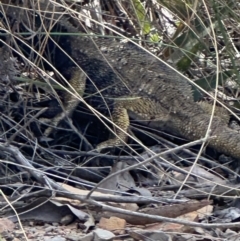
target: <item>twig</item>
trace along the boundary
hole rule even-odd
[[[200,139],[177,147],[163,152],[155,155],[141,162],[130,166],[124,169],[118,171],[108,176],[100,182],[91,190],[87,196],[88,199],[94,191],[97,190],[98,187],[112,178],[127,171],[129,171],[141,166],[153,160],[154,158],[163,156],[164,155],[189,147],[193,145],[195,145],[206,141],[207,137]]]
[[[91,199],[86,199],[86,195],[78,195],[70,193],[58,184],[51,179],[46,176],[47,175],[41,176],[44,174],[39,174],[40,171],[36,171],[30,172],[34,177],[42,183],[46,179],[56,193],[61,193],[65,197],[82,201],[95,206],[100,207],[104,211],[108,211],[112,212],[121,213],[127,215],[136,216],[134,217],[149,219],[153,221],[160,222],[164,221],[165,222],[169,222],[181,224],[194,227],[209,228],[222,228],[223,224],[222,223],[208,224],[193,222],[186,221],[178,219],[162,217],[163,216],[152,215],[135,212],[115,207],[112,207],[103,203],[98,202]],[[0,150],[9,152],[17,161],[25,166],[29,170],[35,170],[33,166],[29,162],[16,147],[10,145],[8,146],[0,144]],[[235,223],[224,223],[224,228],[240,227],[240,221]],[[204,140],[205,138],[194,142],[189,143],[188,145],[192,145],[200,142]],[[187,144],[177,148],[173,151],[179,150],[186,147]],[[170,152],[170,150],[165,152],[165,154]],[[144,162],[151,161],[149,159]],[[120,171],[122,172],[127,169]],[[158,155],[162,155],[162,153]],[[141,165],[141,163],[137,165]]]
[[[26,232],[25,232],[20,219],[15,209],[4,194],[0,188],[0,195],[3,196],[3,197],[8,204],[14,212],[16,216],[20,227],[26,240],[29,241],[29,239],[27,237]]]

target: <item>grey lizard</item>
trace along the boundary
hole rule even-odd
[[[129,113],[134,113],[135,117],[140,117],[142,120],[154,122],[154,126],[159,129],[182,136],[189,140],[195,140],[204,137],[208,127],[210,116],[201,106],[194,102],[192,92],[191,86],[185,78],[164,63],[132,43],[117,41],[109,38],[105,38],[70,35],[71,52],[70,55],[87,76],[89,81],[85,82],[85,78],[79,78],[83,81],[72,81],[72,86],[82,94],[85,90],[87,94],[97,94],[99,98],[103,98],[107,103],[113,101],[114,107],[112,114],[112,121],[124,131],[116,128],[116,135],[121,137],[112,139],[99,145],[99,149],[111,145],[118,145],[127,138],[126,132],[129,125]],[[240,158],[240,134],[228,127],[225,122],[218,116],[214,116],[211,127],[211,135],[216,138],[209,140],[209,145],[220,152],[236,158]],[[64,19],[61,23],[69,32],[77,32],[70,23]],[[66,114],[72,111],[73,106],[66,104]],[[64,115],[55,119],[53,124],[57,124]],[[50,130],[46,130],[45,134],[49,134]]]

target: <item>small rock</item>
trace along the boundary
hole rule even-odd
[[[61,219],[60,223],[63,225],[67,225],[73,222],[74,218],[74,215],[70,214],[66,215]]]
[[[60,236],[56,236],[58,237],[54,237],[51,241],[66,241],[66,239]]]
[[[21,238],[25,235],[24,234],[22,230],[17,230],[14,232],[14,236],[17,238]]]
[[[30,230],[32,233],[36,233],[37,231],[38,230],[34,227],[35,228],[31,228]]]
[[[59,223],[55,222],[53,222],[52,225],[58,227],[59,225]]]
[[[109,230],[110,231],[114,231],[115,234],[124,234],[125,232],[125,230],[124,230],[126,226],[126,220],[116,217],[110,217],[109,219],[105,218],[101,218],[99,223],[98,226],[99,227],[103,229]]]
[[[93,231],[94,235],[94,237],[93,241],[109,241],[114,240],[112,239],[116,236],[113,233],[107,230],[102,229],[98,228],[97,229]]]
[[[81,240],[81,236],[80,238],[79,235],[74,234],[76,235],[69,234],[71,235],[66,235],[66,239],[70,241],[80,241]]]
[[[34,226],[34,222],[32,221],[30,221],[29,224],[29,226]]]
[[[84,236],[82,236],[79,234],[73,234],[66,236],[67,240],[74,241],[93,241],[94,234],[93,233],[93,232],[90,233]]]
[[[93,241],[94,234],[92,233],[94,232],[92,232],[88,234],[83,237],[79,237],[81,238],[76,240],[79,241],[77,240],[81,241]]]
[[[14,235],[11,231],[11,233],[7,231],[3,231],[1,234],[1,237],[6,239],[7,240],[12,241],[14,239]]]
[[[49,226],[45,228],[45,232],[51,232],[55,229],[54,228],[53,226]]]
[[[46,238],[45,236],[44,241],[66,241],[66,239],[60,236],[56,236],[56,237],[51,238],[53,237],[48,237]]]

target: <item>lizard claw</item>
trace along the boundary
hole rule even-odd
[[[110,139],[106,141],[102,142],[99,144],[98,144],[96,148],[97,152],[101,152],[103,149],[110,148],[114,148],[119,146],[123,144],[123,142],[118,138],[112,138],[114,139]]]

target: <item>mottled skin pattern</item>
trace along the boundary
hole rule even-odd
[[[94,38],[75,36],[71,36],[71,43],[72,49],[71,56],[87,75],[95,85],[87,84],[86,91],[90,93],[95,93],[100,90],[102,96],[106,99],[124,97],[124,100],[119,99],[115,100],[115,106],[113,114],[113,122],[126,131],[129,123],[128,115],[129,111],[140,117],[142,120],[151,121],[152,125],[156,128],[180,135],[189,140],[196,140],[205,136],[209,122],[210,116],[201,106],[194,102],[191,87],[187,80],[175,71],[132,43],[115,41],[108,38]],[[240,134],[226,126],[226,121],[215,115],[211,127],[211,136],[216,136],[216,138],[211,139],[208,144],[220,152],[236,158],[240,158]],[[120,143],[119,139],[112,139],[107,142],[100,144],[99,149],[109,145],[114,145]],[[125,141],[126,137],[120,130],[116,133]],[[70,33],[74,31],[70,24],[63,24],[68,28]]]
[[[129,120],[128,114],[129,112],[146,121],[151,121],[152,126],[184,137],[189,140],[195,140],[204,137],[209,124],[210,116],[203,108],[194,102],[190,85],[186,79],[163,63],[133,44],[124,42],[116,41],[111,38],[95,38],[75,36],[70,36],[71,51],[70,55],[87,75],[88,79],[85,87],[85,79],[79,71],[75,76],[80,76],[80,78],[73,78],[70,82],[75,89],[80,93],[95,94],[100,98],[104,98],[105,102],[110,103],[114,102],[114,108],[112,114],[112,119],[116,125],[127,131]],[[227,127],[226,122],[216,115],[213,119],[211,127],[211,135],[217,137],[208,141],[209,145],[220,152],[236,158],[240,158],[240,134],[233,130]],[[67,94],[65,98],[65,114],[57,117],[53,122],[56,126],[60,119],[71,112],[78,102],[75,97],[71,98],[71,95]],[[100,144],[99,149],[109,145],[116,145],[122,143],[116,138],[104,143]],[[62,19],[61,24],[70,32],[77,32],[66,19]],[[126,140],[126,136],[121,130],[116,130],[116,134],[119,135],[122,140]],[[50,6],[43,3],[44,10]],[[14,18],[13,10],[8,13]],[[44,134],[49,135],[51,131],[47,130]],[[42,2],[37,1],[38,4]]]
[[[66,91],[63,97],[63,112],[56,116],[51,120],[43,120],[43,122],[50,123],[51,121],[51,126],[48,127],[44,132],[44,136],[49,136],[53,130],[53,128],[57,126],[62,119],[67,116],[70,116],[75,108],[76,108],[80,101],[78,98],[76,98],[70,93]],[[71,78],[69,81],[69,86],[75,87],[74,88],[75,92],[73,91],[70,87],[69,89],[73,94],[77,93],[82,96],[84,93],[86,82],[86,77],[84,73],[83,72],[73,68],[73,70]]]

